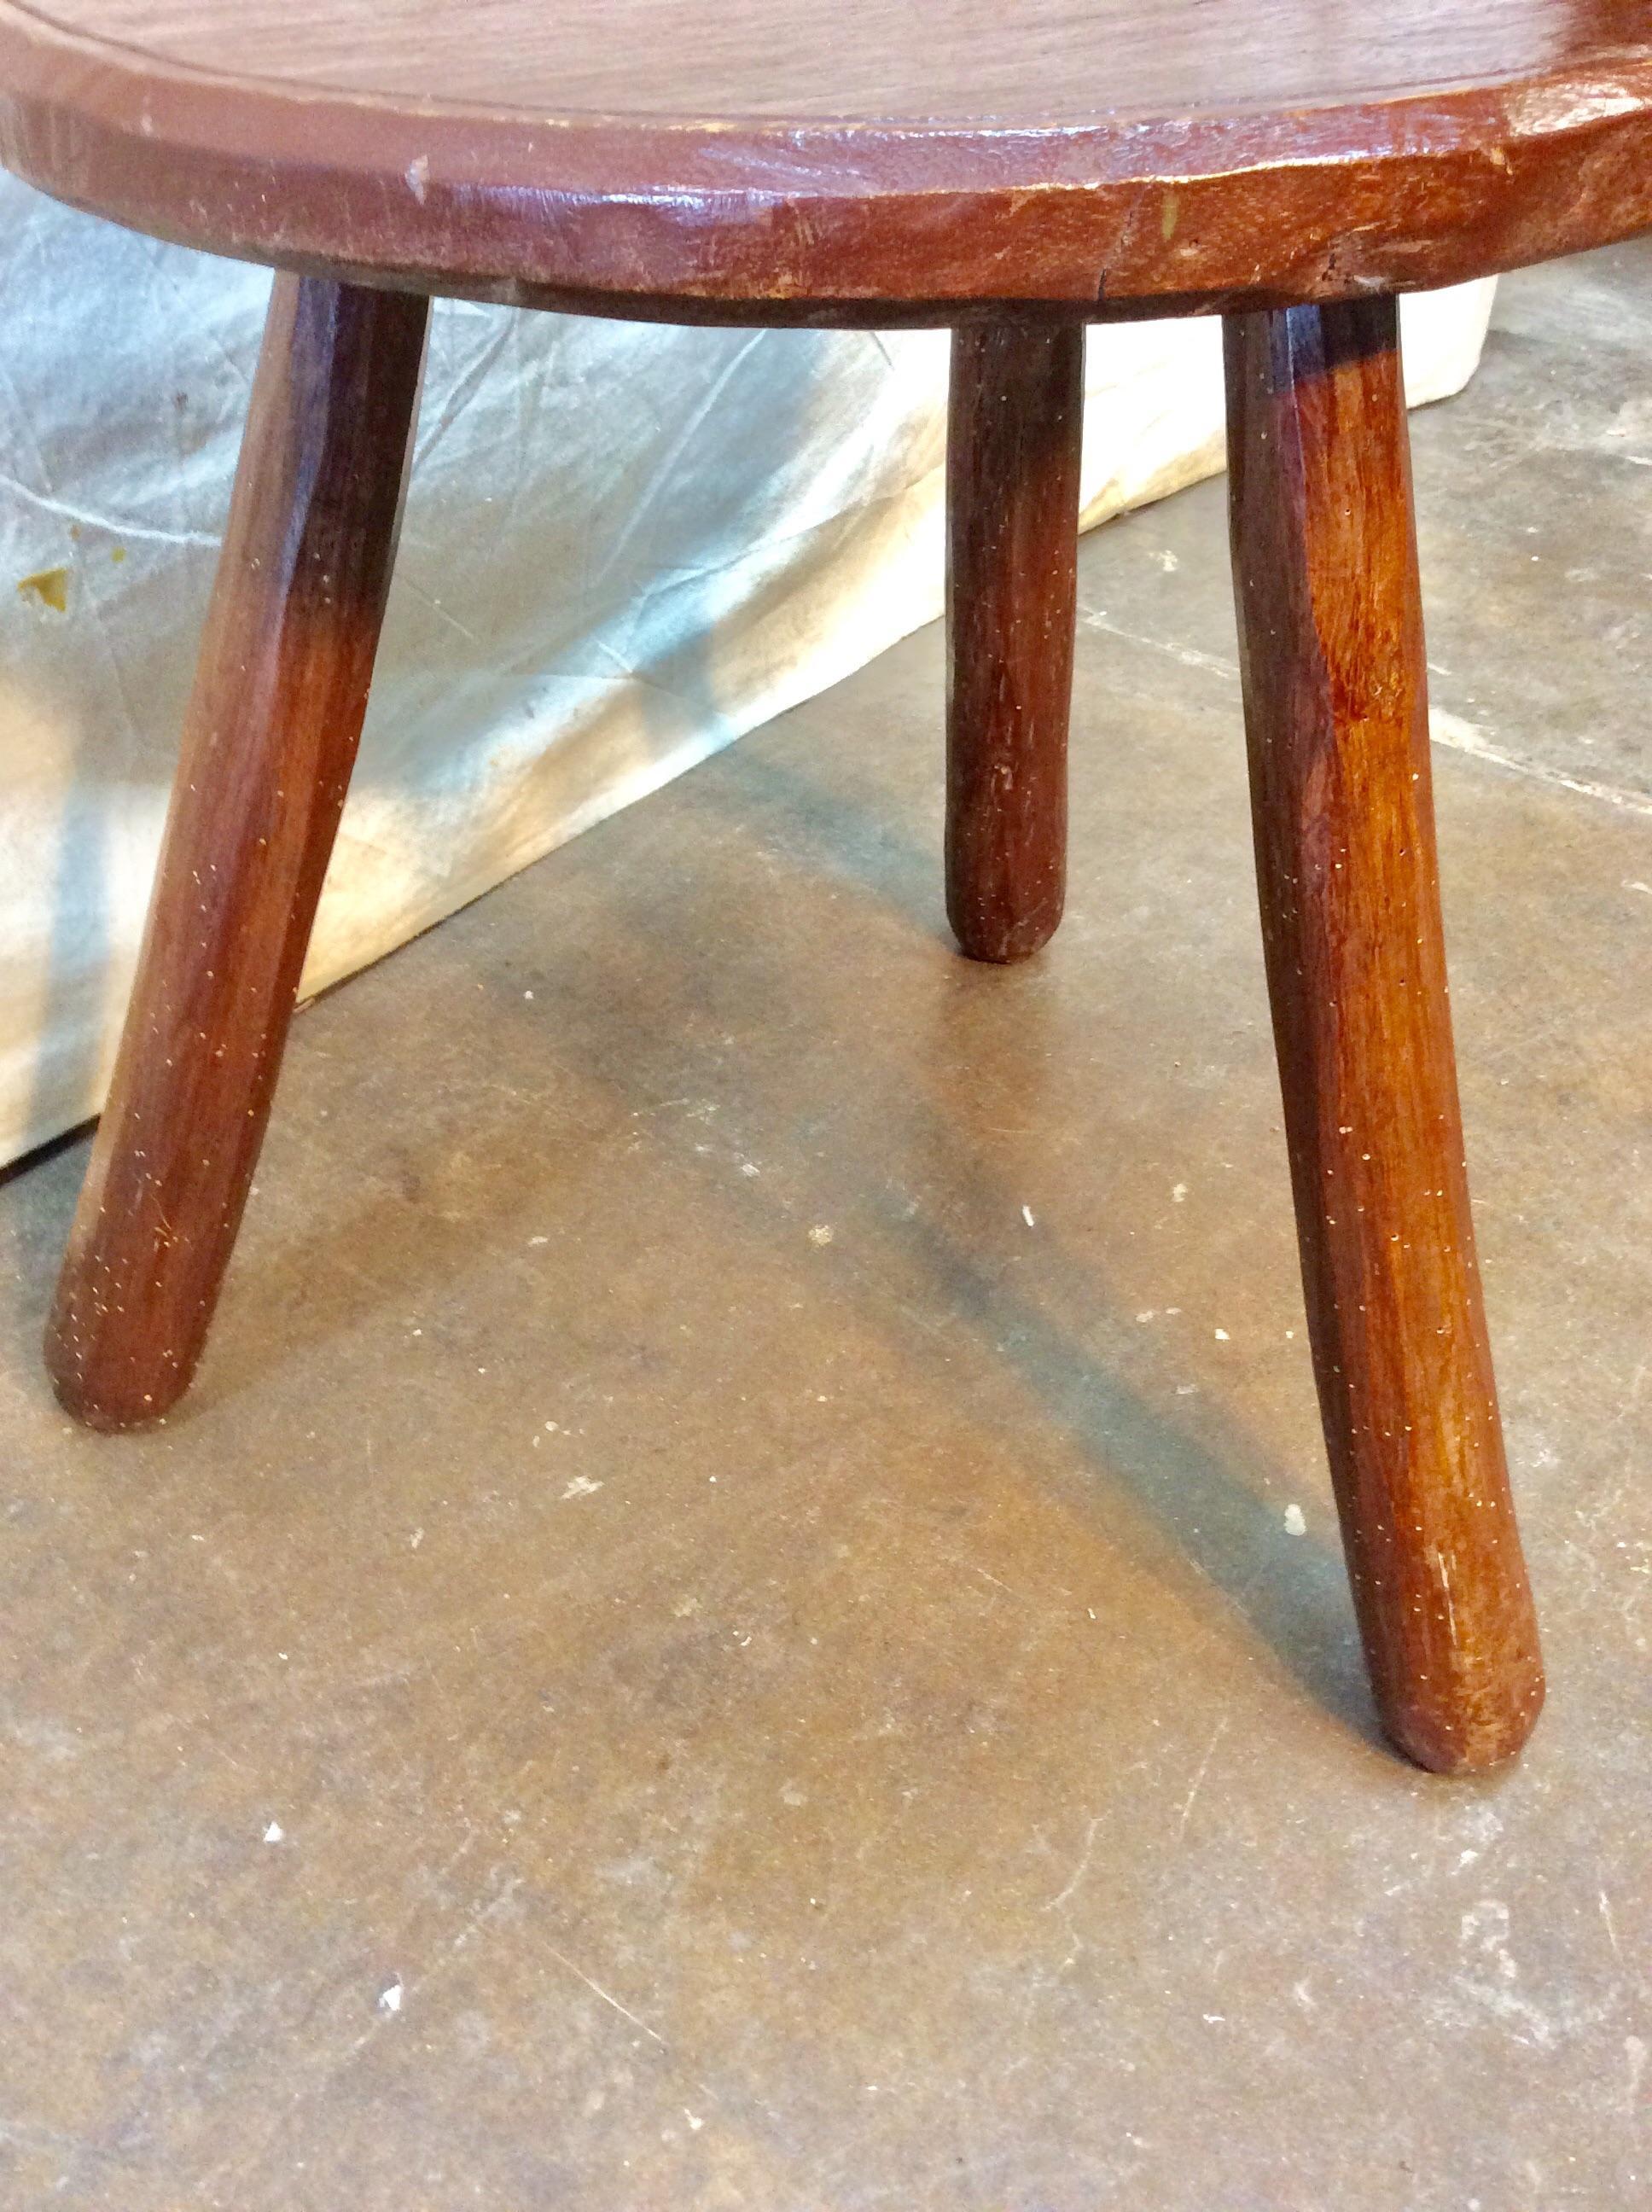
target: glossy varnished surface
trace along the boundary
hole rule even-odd
[[[276,285],[131,1005],[68,1250],[48,1340],[48,1361],[67,1407],[100,1427],[132,1426],[162,1416],[188,1383],[206,1336],[264,1133],[313,919],[360,736],[393,553],[428,308],[422,299],[285,277]]]
[[[1356,1603],[1378,1705],[1389,1735],[1414,1759],[1444,1771],[1492,1765],[1524,1743],[1544,1698],[1535,1620],[1512,1508],[1470,1215],[1437,885],[1425,666],[1394,302],[1376,301],[1234,318],[1226,330],[1232,542],[1263,933],[1316,1377]]]
[[[759,0],[708,10],[683,0],[592,0],[553,10],[519,0],[288,0],[185,7],[179,0],[2,0],[0,155],[62,197],[213,249],[515,298],[683,312],[851,316],[872,301],[919,313],[969,301],[1021,300],[1107,313],[1115,302],[1218,303],[1225,295],[1322,297],[1460,276],[1627,233],[1652,222],[1648,131],[1652,40],[1640,0],[1408,0],[1381,10],[1307,0],[945,1],[920,9],[876,0],[832,10]]]
[[[1644,44],[1644,9],[1621,0],[1402,0],[1380,9],[1331,0],[852,0],[823,9],[790,0],[580,0],[550,9],[523,0],[26,0],[24,13],[191,69],[401,100],[437,99],[555,114],[906,120],[947,125],[1073,125],[1127,112],[1152,118],[1273,106],[1339,103],[1539,75]]]
[[[1074,635],[1084,344],[1083,328],[1005,323],[960,329],[952,340],[948,438],[946,618],[948,627],[946,883],[948,915],[961,946],[972,957],[1003,963],[1025,957],[1048,940],[1062,916],[1066,881],[1067,738]]]

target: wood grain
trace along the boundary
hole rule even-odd
[[[132,1002],[70,1243],[47,1339],[48,1364],[64,1406],[94,1426],[125,1428],[161,1417],[186,1387],[204,1340],[260,1146],[316,905],[357,746],[390,574],[428,312],[423,299],[282,276],[275,287]]]
[[[1097,120],[1114,113],[1157,115],[1356,103],[1410,86],[1439,91],[1540,72],[1588,52],[1632,47],[1645,29],[1643,11],[1624,3],[1555,6],[1552,0],[1392,0],[1381,10],[1310,0],[925,0],[918,9],[893,0],[841,0],[831,9],[773,0],[561,0],[554,10],[522,0],[21,0],[36,17],[194,70],[395,100],[426,99],[550,114],[993,122],[1005,128]]]
[[[574,0],[558,9],[514,0],[0,0],[0,160],[46,190],[161,236],[298,269],[512,301],[687,319],[940,322],[1010,303],[1089,319],[1339,296],[1445,283],[1622,237],[1652,224],[1652,22],[1643,0],[1394,0],[1381,9],[1292,0],[853,0],[828,11],[789,0]]]
[[[1064,908],[1067,810],[1066,756],[1077,600],[1077,550],[1083,416],[1084,330],[1010,324],[961,329],[953,337],[948,442],[946,900],[949,917],[963,951],[977,960],[1008,963],[1032,954],[1053,935]]]
[[[1519,1749],[1544,1696],[1536,1626],[1509,1492],[1469,1212],[1437,886],[1423,639],[1394,301],[1379,300],[1235,317],[1226,327],[1231,523],[1262,923],[1315,1366],[1357,1609],[1383,1725],[1409,1757],[1439,1771],[1490,1766]]]

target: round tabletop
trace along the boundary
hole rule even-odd
[[[51,193],[160,236],[284,266],[507,301],[687,319],[945,320],[1005,304],[1090,319],[1334,298],[1445,283],[1602,242],[1652,226],[1652,8],[1646,0],[0,0],[0,161]]]

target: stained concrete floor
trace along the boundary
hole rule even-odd
[[[1652,775],[1644,700],[1652,675],[1652,250],[1636,249],[1510,280],[1480,379],[1414,432],[1440,729],[1438,790],[1472,1168],[1515,1474],[1547,1633],[1551,1706],[1519,1769],[1480,1784],[1412,1772],[1376,1740],[1355,1651],[1309,1375],[1257,941],[1219,483],[1103,531],[1084,550],[1071,917],[1049,953],[1019,973],[972,969],[947,949],[937,870],[940,640],[932,631],[501,890],[301,1018],[218,1336],[188,1409],[147,1439],[77,1434],[51,1404],[33,1351],[84,1152],[74,1146],[0,1188],[0,1425],[4,1640],[0,1739],[0,2203],[132,2212],[580,2208],[580,2212],[1538,2212],[1648,2203],[1652,1336]]]

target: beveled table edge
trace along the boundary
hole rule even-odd
[[[53,196],[150,234],[216,253],[364,283],[525,305],[677,321],[938,325],[1006,312],[1094,320],[1218,311],[1439,286],[1596,246],[1652,228],[1652,44],[1601,59],[1600,68],[1290,110],[1233,109],[1172,118],[1131,114],[1052,130],[902,120],[850,122],[567,115],[397,100],[194,70],[52,24],[17,0],[0,0],[0,162]]]

